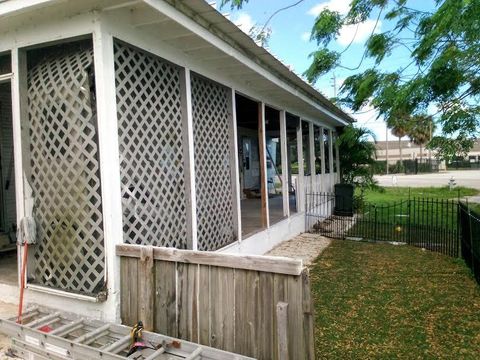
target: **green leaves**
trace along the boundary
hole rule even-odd
[[[317,81],[319,77],[332,69],[338,65],[338,61],[340,57],[339,53],[329,50],[325,48],[314,52],[309,55],[313,59],[310,67],[302,74],[307,78],[309,82],[313,83]]]
[[[386,34],[373,34],[368,40],[366,44],[367,52],[366,51],[367,56],[375,58],[376,63],[379,64],[384,59],[386,55],[390,54],[391,50],[392,44],[391,38]]]
[[[312,29],[311,35],[311,39],[316,41],[318,45],[328,45],[329,42],[335,39],[339,32],[343,24],[342,18],[338,12],[331,11],[327,9],[321,12],[316,19],[315,23]]]
[[[375,144],[371,140],[375,140],[374,134],[369,130],[365,128],[358,128],[350,125],[344,128],[337,141],[339,146],[341,176],[343,183],[353,183],[358,186],[371,187],[375,184],[372,174],[368,167],[375,162]]]

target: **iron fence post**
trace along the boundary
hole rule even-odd
[[[379,240],[377,238],[377,208],[374,204],[374,241],[375,241]]]

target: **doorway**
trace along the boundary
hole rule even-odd
[[[13,134],[12,114],[11,81],[4,81],[0,83],[0,283],[4,283],[13,285],[17,284],[16,223],[16,200],[15,196],[14,169]]]

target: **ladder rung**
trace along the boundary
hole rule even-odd
[[[110,326],[109,324],[106,324],[92,331],[85,334],[74,340],[75,343],[81,343],[87,345],[92,342],[99,337],[103,336],[104,334],[102,333],[108,332],[108,330]]]
[[[153,353],[149,355],[149,356],[144,359],[146,360],[153,360],[165,352],[165,348],[163,347],[161,347]]]
[[[117,353],[124,349],[128,344],[130,340],[131,337],[128,335],[119,339],[113,343],[109,345],[103,349],[102,350],[106,352]]]
[[[81,319],[68,323],[53,330],[49,333],[52,335],[60,336],[61,337],[66,335],[73,331],[78,329],[82,327],[83,325],[83,321],[84,320]]]
[[[57,318],[61,315],[60,314],[59,312],[55,312],[55,313],[47,315],[43,317],[33,321],[27,325],[29,326],[27,327],[34,328],[39,327],[39,326],[44,324],[44,323],[56,318]]]
[[[199,356],[200,356],[203,351],[203,348],[199,347],[187,357],[186,356],[185,360],[194,360]]]

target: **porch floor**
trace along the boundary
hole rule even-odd
[[[261,218],[261,199],[242,199],[241,204],[242,236],[248,235],[263,230]],[[275,195],[268,198],[270,225],[274,224],[284,219],[283,210],[283,203],[281,195]]]
[[[0,283],[4,284],[13,285],[17,285],[18,280],[17,259],[17,255],[16,251],[11,251],[7,252],[0,253]]]

